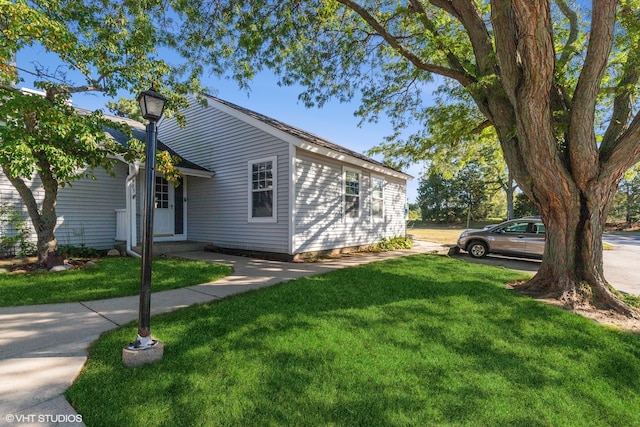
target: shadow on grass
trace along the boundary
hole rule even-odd
[[[105,335],[92,349],[87,369],[67,395],[89,426],[143,422],[147,425],[430,425],[436,424],[513,425],[640,425],[640,340],[637,336],[606,329],[587,320],[506,291],[503,284],[523,277],[503,269],[471,265],[442,257],[416,256],[332,272],[152,318],[152,328],[166,344],[162,363],[134,369],[123,368],[119,351],[134,333],[130,326]]]

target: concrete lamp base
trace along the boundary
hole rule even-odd
[[[137,348],[132,345],[123,348],[122,357],[124,365],[131,367],[135,367],[160,361],[162,359],[164,350],[164,344],[160,341],[154,339],[152,345],[142,348]]]

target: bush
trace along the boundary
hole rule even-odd
[[[412,249],[412,241],[408,237],[402,236],[397,236],[395,237],[386,237],[381,240],[377,245],[377,250],[382,251],[388,251],[400,249]]]
[[[36,251],[35,245],[29,240],[30,234],[30,230],[21,212],[16,209],[13,205],[3,203],[0,207],[0,254],[4,255],[21,257],[33,255]]]
[[[97,250],[93,248],[87,247],[83,245],[77,246],[68,245],[58,246],[58,251],[66,257],[71,258],[89,258],[97,256],[98,254]]]

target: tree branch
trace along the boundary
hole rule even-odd
[[[611,147],[606,160],[601,166],[599,176],[604,178],[611,177],[621,177],[625,171],[640,161],[640,145],[638,142],[640,139],[640,114],[637,114],[633,119],[628,127],[617,139],[615,144]]]
[[[5,175],[18,192],[24,203],[31,220],[32,224],[37,231],[40,227],[41,217],[38,209],[38,205],[30,189],[21,178],[12,176],[3,164],[2,170]]]
[[[473,50],[480,75],[484,76],[497,75],[498,72],[492,40],[486,25],[476,5],[476,2],[472,0],[460,0],[456,1],[444,0],[430,0],[430,3],[446,11],[456,18],[464,27],[469,37]]]
[[[491,21],[494,29],[497,57],[500,69],[501,79],[507,96],[514,107],[517,103],[516,94],[523,78],[521,59],[517,51],[517,31],[513,7],[510,0],[493,0],[491,10]]]
[[[556,3],[563,15],[568,19],[570,28],[569,35],[562,50],[561,56],[558,60],[556,66],[556,70],[563,69],[569,60],[571,56],[575,51],[572,45],[574,44],[578,36],[578,18],[577,13],[568,6],[565,0],[555,0]]]
[[[422,4],[419,0],[409,0],[412,10],[418,15],[418,19],[423,25],[425,29],[435,36],[437,41],[441,36],[432,20],[428,17],[427,13]],[[440,42],[436,42],[439,50],[443,52],[447,57],[447,61],[452,69],[454,69],[466,74],[467,71],[458,58],[450,49]]]
[[[476,81],[466,74],[453,69],[425,62],[399,42],[398,39],[388,32],[384,26],[364,8],[355,2],[350,0],[339,0],[337,1],[355,12],[371,26],[376,32],[382,38],[395,50],[419,69],[454,79],[466,87],[476,82]]]
[[[634,102],[634,93],[640,79],[640,40],[637,40],[634,46],[631,46],[627,55],[626,61],[622,68],[622,75],[617,86],[618,92],[614,99],[612,115],[608,126],[605,132],[599,149],[601,161],[606,161],[609,153],[615,144],[617,139],[625,129],[632,117],[632,110]],[[633,12],[625,8],[621,10],[621,14]]]
[[[579,188],[586,189],[595,178],[598,170],[598,153],[593,125],[595,118],[595,108],[598,94],[611,50],[614,36],[617,2],[608,0],[594,0],[593,4],[591,28],[588,47],[582,70],[575,91],[569,118],[568,137],[569,158],[573,175]]]

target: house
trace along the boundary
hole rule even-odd
[[[178,167],[184,175],[177,187],[157,175],[155,184],[154,241],[196,241],[214,245],[221,249],[270,253],[292,258],[300,254],[370,245],[382,239],[405,234],[406,181],[413,177],[363,155],[281,122],[214,97],[206,96],[206,107],[192,98],[190,107],[184,110],[188,126],[181,128],[174,119],[162,119],[159,124],[159,150],[167,148],[183,159]],[[130,248],[140,241],[142,202],[145,187],[143,165],[121,163],[115,168],[115,177],[97,170],[97,180],[83,179],[60,191],[57,208],[59,217],[56,234],[60,244],[83,245],[100,249],[112,248],[117,240],[124,240]],[[0,202],[19,203],[19,198],[5,177],[0,176]],[[145,141],[145,126],[133,121],[114,117],[131,125],[135,137]],[[110,129],[111,136],[124,144],[126,137]]]

